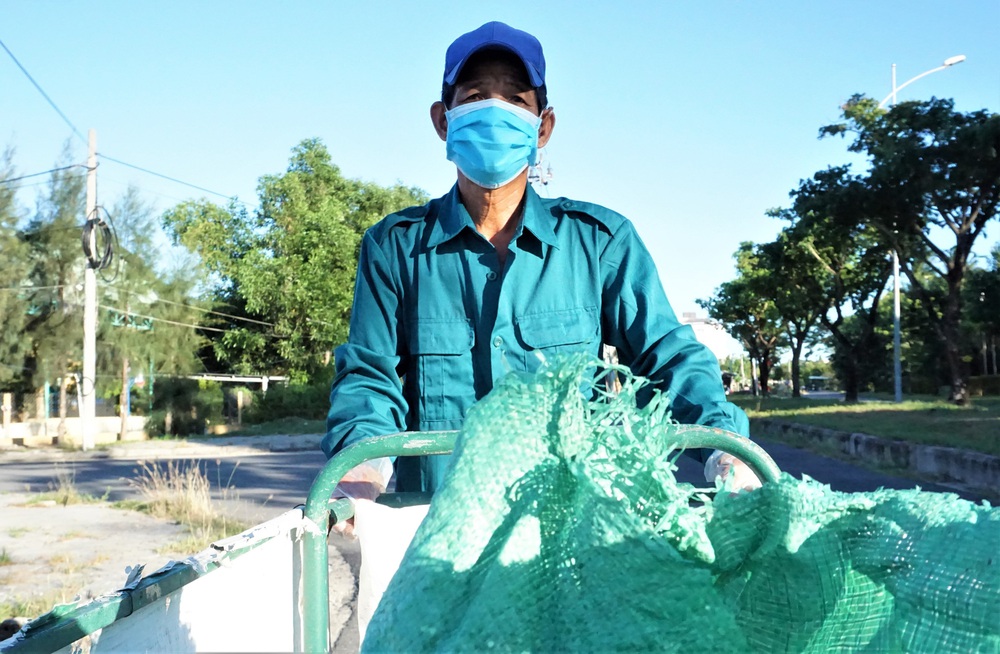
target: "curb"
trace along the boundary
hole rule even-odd
[[[261,455],[273,452],[319,451],[322,434],[294,434],[288,435],[224,437],[197,439],[132,441],[86,452],[77,450],[62,450],[54,447],[12,448],[0,449],[0,464],[18,462],[54,462],[99,459],[133,459],[204,458]]]
[[[847,456],[884,466],[904,470],[920,478],[943,484],[995,495],[1000,489],[1000,457],[977,452],[941,446],[925,445],[882,438],[862,433],[851,433],[767,418],[755,418],[750,421],[754,432],[763,436],[793,434],[812,441],[828,443]]]

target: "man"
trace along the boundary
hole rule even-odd
[[[748,435],[746,415],[726,400],[716,359],[675,316],[666,298],[650,256],[628,219],[598,205],[564,199],[541,199],[528,184],[528,168],[551,137],[556,121],[546,97],[545,62],[540,43],[530,34],[493,21],[458,38],[447,50],[441,101],[431,105],[431,121],[457,171],[457,183],[446,196],[386,217],[366,233],[361,249],[348,343],[338,348],[324,451],[329,455],[362,438],[406,430],[460,429],[467,410],[509,370],[532,371],[547,355],[580,350],[600,356],[603,343],[616,347],[620,361],[670,395],[673,417],[682,422],[714,426]],[[429,490],[440,484],[447,466],[446,456],[422,459],[402,458],[397,461],[397,490]],[[384,490],[392,470],[387,460],[357,467],[338,488],[344,496],[372,499]],[[745,465],[730,456],[712,456],[706,475],[735,474],[738,486],[754,486],[757,480]]]

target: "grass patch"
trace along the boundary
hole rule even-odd
[[[795,423],[812,425],[850,433],[859,432],[883,438],[920,444],[953,447],[1000,456],[1000,398],[975,398],[970,405],[961,407],[940,399],[912,399],[899,403],[880,401],[865,401],[851,405],[835,400],[811,400],[807,398],[755,398],[748,396],[731,396],[732,401],[742,407],[751,418],[772,418]]]
[[[16,527],[8,530],[8,535],[12,538],[18,538],[22,536],[30,531],[30,529],[25,527]]]
[[[84,568],[84,564],[75,560],[73,556],[67,553],[50,556],[46,562],[55,574],[64,574],[68,575],[78,572]]]
[[[56,480],[48,484],[49,490],[38,494],[27,500],[26,504],[36,504],[44,502],[55,502],[62,505],[98,503],[106,500],[107,492],[104,497],[97,497],[93,495],[80,492],[76,487],[73,473],[59,470]]]
[[[217,511],[211,497],[211,483],[199,463],[191,461],[170,461],[163,463],[140,462],[139,477],[131,482],[143,499],[115,503],[118,507],[141,511],[158,518],[172,520],[188,528],[190,537],[182,542],[188,551],[199,551],[214,541],[234,535],[246,529],[248,525],[242,522],[225,516]],[[222,489],[224,494],[231,489],[228,483]]]
[[[7,617],[16,617],[33,618],[41,615],[49,611],[58,604],[64,604],[75,600],[76,595],[70,595],[64,591],[60,592],[57,591],[24,599],[15,599],[0,601],[0,616]]]
[[[13,564],[13,561],[9,553],[5,547],[0,552],[0,566],[5,566]]]
[[[90,538],[94,537],[84,532],[78,531],[71,531],[60,535],[57,539],[61,542],[72,540]]]
[[[325,420],[313,420],[291,417],[250,425],[245,425],[238,430],[230,431],[225,436],[257,436],[303,434],[318,434],[327,432]]]

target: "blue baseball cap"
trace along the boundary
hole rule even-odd
[[[494,21],[485,24],[480,27],[457,38],[449,47],[446,53],[444,83],[454,85],[466,61],[475,53],[484,48],[493,47],[505,49],[517,55],[524,64],[532,84],[536,88],[545,85],[545,62],[540,42],[533,36],[524,31],[518,30],[498,21]]]

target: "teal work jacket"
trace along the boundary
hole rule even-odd
[[[743,412],[726,400],[717,358],[697,340],[690,326],[680,324],[668,302],[651,257],[628,219],[596,204],[564,199],[542,199],[528,186],[521,221],[502,267],[494,246],[477,231],[454,186],[443,198],[387,216],[366,232],[361,247],[348,342],[335,350],[335,372],[323,449],[328,456],[358,439],[406,430],[459,430],[468,409],[492,390],[495,382],[509,370],[534,371],[544,356],[582,350],[600,357],[603,343],[616,347],[620,362],[670,396],[672,416],[680,422],[713,426],[748,435],[748,422]],[[439,486],[446,468],[446,456],[419,460],[401,458],[397,463],[397,490],[429,490]]]

